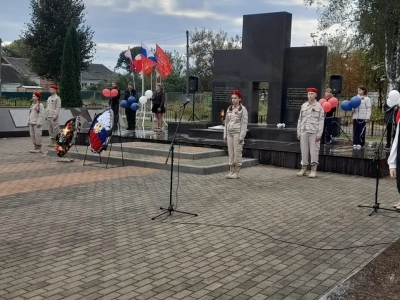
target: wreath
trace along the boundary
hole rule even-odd
[[[107,149],[107,146],[111,138],[113,125],[113,111],[110,109],[106,109],[106,110],[95,116],[90,128],[88,136],[89,140],[89,144],[92,152],[97,153],[101,153],[102,151]]]
[[[75,143],[76,138],[81,129],[81,124],[79,119],[79,115],[66,122],[63,128],[57,136],[56,139],[56,144],[55,148],[56,152],[59,157],[63,157]]]

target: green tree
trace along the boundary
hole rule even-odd
[[[94,33],[89,26],[84,25],[85,21],[85,6],[82,0],[30,0],[31,14],[31,23],[26,25],[26,29],[21,36],[27,47],[27,53],[32,71],[40,76],[57,83],[61,75],[61,62],[63,55],[64,42],[69,24],[74,23],[77,27],[77,34],[80,47],[80,54],[81,70],[86,70],[91,63],[94,56],[95,48],[95,43],[92,41]]]
[[[387,91],[400,87],[400,20],[398,17],[400,14],[400,1],[396,0],[327,0],[323,1],[311,0],[304,0],[305,5],[317,5],[319,14],[319,30],[325,30],[335,25],[339,25],[343,28],[350,29],[354,32],[353,38],[359,47],[368,51],[367,59],[372,66],[375,74],[372,75],[380,88],[382,87],[381,65],[384,64],[385,75],[387,79]]]
[[[75,26],[72,24],[69,25],[67,33],[64,44],[63,55],[61,69],[60,96],[62,100],[62,107],[82,107],[83,103],[80,94],[80,74],[78,77],[77,67],[80,64],[75,62],[76,57],[73,50],[77,47],[73,45],[78,41],[73,38],[77,36],[72,31],[76,31]]]
[[[9,57],[22,58],[27,58],[27,48],[23,40],[21,39],[13,41],[11,44],[2,47],[3,56]]]
[[[71,29],[70,34],[71,32],[71,38],[73,50],[75,66],[76,78],[78,79],[77,82],[77,90],[81,92],[81,66],[82,64],[80,54],[81,53],[80,48],[78,35],[76,27],[74,23],[70,24]],[[81,96],[79,92],[77,95],[78,98],[77,101],[81,101]]]
[[[190,34],[190,57],[194,59],[194,63],[190,70],[190,73],[199,77],[199,91],[211,91],[212,74],[214,63],[214,51],[218,50],[237,49],[241,48],[241,37],[237,36],[228,38],[228,33],[221,30],[215,32],[210,29],[203,28],[198,31],[196,27],[195,31]]]

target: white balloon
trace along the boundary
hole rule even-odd
[[[392,107],[398,104],[398,103],[397,99],[395,102],[393,99],[389,98],[387,100],[387,105],[390,107]]]
[[[145,96],[149,99],[153,96],[153,92],[151,90],[147,90],[145,93]]]
[[[400,93],[396,90],[392,90],[389,94],[389,99],[390,99],[395,102],[398,102],[400,99]]]
[[[146,96],[142,96],[139,98],[139,102],[142,104],[146,104],[148,99],[147,98]]]

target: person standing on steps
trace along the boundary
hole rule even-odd
[[[316,98],[318,90],[312,87],[307,89],[308,101],[301,106],[297,127],[297,137],[300,141],[301,155],[301,170],[297,174],[297,176],[305,176],[309,162],[309,154],[311,158],[311,172],[308,178],[315,178],[317,174],[316,170],[319,163],[318,159],[320,144],[319,142],[323,133],[324,121],[324,112],[323,108]]]
[[[116,82],[112,82],[112,89],[116,89],[118,92],[117,96],[114,97],[110,99],[109,104],[114,115],[113,129],[112,130],[117,132],[119,120],[119,102],[121,94],[117,83]]]
[[[152,107],[152,111],[155,115],[156,121],[156,127],[154,131],[157,132],[162,132],[163,119],[163,115],[165,112],[165,93],[160,83],[156,83],[156,90],[151,99],[152,99],[153,106]]]
[[[369,122],[371,115],[371,99],[367,95],[367,88],[364,86],[358,86],[358,95],[361,99],[361,103],[359,107],[355,109],[352,109],[353,113],[353,149],[361,149],[365,144],[365,139],[367,127],[367,123]]]
[[[390,149],[392,145],[392,142],[396,134],[396,128],[395,117],[399,108],[395,107],[391,111],[389,106],[388,106],[386,102],[384,106],[385,115],[384,115],[386,127],[386,140],[387,142],[385,148]]]
[[[48,99],[47,101],[46,110],[46,118],[48,126],[48,129],[51,141],[49,145],[47,146],[53,147],[56,145],[55,140],[60,130],[59,121],[59,117],[61,109],[61,99],[57,94],[58,87],[55,85],[51,85],[49,90],[51,95]]]
[[[332,134],[333,124],[333,120],[334,114],[336,110],[336,107],[332,108],[331,109],[331,110],[325,114],[324,126],[323,131],[321,138],[321,144],[327,144],[327,145],[331,144]],[[324,99],[328,100],[327,101],[333,97],[332,90],[328,87],[325,91]]]
[[[129,107],[127,108],[125,108],[126,118],[127,118],[128,130],[135,130],[136,124],[136,111],[134,111]],[[128,89],[125,91],[124,100],[128,101],[129,97],[131,97],[131,96],[138,100],[137,97],[137,92],[134,88],[134,86],[132,82],[129,82],[128,85]]]
[[[28,123],[30,134],[31,139],[35,149],[29,151],[32,153],[42,153],[41,146],[42,148],[42,128],[43,120],[45,116],[45,109],[43,105],[40,101],[42,96],[40,92],[34,92],[32,96],[32,104],[30,108],[28,119]]]
[[[245,106],[242,105],[242,94],[237,90],[233,90],[231,96],[232,105],[227,109],[225,122],[224,133],[224,140],[227,141],[228,150],[229,158],[229,163],[230,171],[225,177],[229,179],[234,179],[239,178],[239,174],[242,163],[242,154],[244,142],[245,137],[247,132],[248,118],[248,112]]]

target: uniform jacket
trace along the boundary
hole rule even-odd
[[[298,120],[297,129],[297,134],[298,136],[305,132],[313,134],[316,133],[317,137],[321,137],[323,132],[324,122],[324,111],[320,103],[316,101],[312,104],[307,101],[301,107],[301,108]]]
[[[33,125],[35,124],[39,126],[42,126],[43,120],[45,113],[45,109],[42,103],[38,103],[36,104],[32,104],[30,108],[29,114],[27,122],[28,125]],[[39,112],[38,109],[38,105],[39,107]]]
[[[371,101],[369,97],[363,97],[363,98],[359,107],[355,109],[353,109],[353,119],[369,120],[371,115]]]
[[[233,107],[231,111],[232,106],[227,110],[226,114],[224,132],[224,138],[227,138],[227,133],[232,134],[239,133],[239,139],[244,140],[245,137],[247,132],[248,116],[248,112],[244,105],[238,105],[237,107]]]
[[[61,101],[60,97],[56,94],[52,95],[48,98],[46,108],[46,117],[49,118],[58,118],[60,113],[61,105]]]

